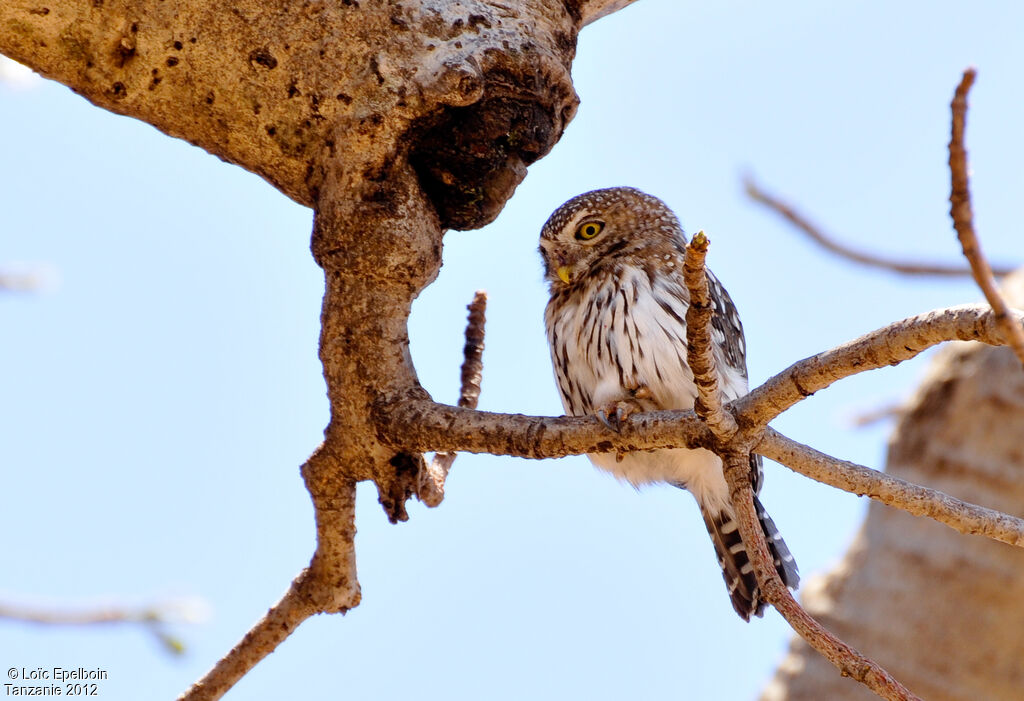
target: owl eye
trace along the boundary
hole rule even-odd
[[[588,221],[579,226],[575,234],[575,239],[586,241],[594,238],[604,229],[604,223],[600,221]]]

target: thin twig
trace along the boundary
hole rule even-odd
[[[984,536],[1017,547],[1024,547],[1024,520],[998,511],[963,501],[937,490],[917,485],[864,466],[838,459],[790,439],[768,427],[755,451],[809,478],[860,496],[865,496],[914,515],[930,518],[964,534]]]
[[[724,457],[726,479],[729,485],[731,499],[740,533],[765,600],[773,605],[801,637],[845,675],[851,677],[865,685],[881,697],[896,701],[911,701],[918,698],[893,678],[886,670],[845,643],[822,626],[795,601],[777,572],[753,503],[753,491],[749,477],[749,457],[744,451],[729,451]]]
[[[0,602],[0,619],[14,620],[47,625],[83,625],[129,623],[157,621],[167,622],[173,616],[174,608],[157,605],[135,608],[120,606],[111,606],[77,609],[62,609],[50,608],[38,605],[34,606]]]
[[[1019,359],[1024,363],[1024,327],[1010,319],[1008,306],[996,287],[991,267],[983,254],[974,228],[969,183],[969,171],[965,140],[967,97],[976,76],[976,71],[969,67],[964,73],[961,81],[956,89],[951,105],[952,117],[951,139],[949,145],[949,164],[951,175],[950,213],[965,257],[969,262],[975,280],[992,308],[998,323],[1005,333],[1009,344]]]
[[[865,428],[902,415],[906,408],[905,402],[892,402],[870,409],[865,409],[851,414],[848,419],[850,425],[855,428]]]
[[[461,388],[458,403],[459,408],[476,409],[481,390],[482,370],[482,356],[484,347],[487,295],[485,291],[479,289],[475,294],[473,300],[467,308],[469,313],[465,332],[464,361],[461,368]],[[429,507],[437,507],[443,500],[446,480],[457,453],[453,452],[438,452],[422,472],[418,493],[419,500]]]
[[[39,605],[0,603],[0,619],[36,624],[57,626],[70,625],[74,626],[124,624],[140,626],[153,635],[165,650],[176,655],[185,652],[185,644],[166,629],[167,624],[178,622],[194,622],[203,616],[196,613],[197,605],[181,600],[134,608],[114,605],[79,609],[55,608]],[[206,608],[201,603],[198,608]]]
[[[179,697],[178,701],[213,701],[220,698],[261,660],[271,653],[306,619],[318,612],[308,595],[314,580],[307,568],[295,579],[280,601],[271,608],[230,652],[217,662],[215,666],[186,692]]]
[[[962,265],[904,261],[885,257],[852,248],[825,233],[794,207],[778,197],[765,191],[751,177],[745,177],[744,188],[747,195],[756,202],[764,205],[785,219],[819,245],[842,258],[867,266],[909,275],[956,277],[963,277],[971,275],[971,269]],[[996,276],[1005,276],[1014,270],[1013,266],[1000,266],[995,271]]]
[[[55,285],[56,271],[47,265],[13,265],[0,270],[0,292],[32,292],[44,290]]]
[[[686,248],[684,262],[684,279],[690,295],[690,301],[686,314],[687,359],[698,391],[694,407],[696,414],[706,422],[716,437],[723,441],[730,439],[737,431],[737,421],[723,406],[719,377],[714,358],[710,329],[714,305],[711,299],[705,265],[705,260],[710,242],[702,230],[692,237]]]

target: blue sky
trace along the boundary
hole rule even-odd
[[[0,265],[41,266],[52,280],[41,294],[0,296],[0,434],[2,475],[0,598],[49,605],[140,604],[182,597],[202,598],[211,612],[205,624],[174,626],[188,653],[173,660],[143,631],[127,627],[49,629],[0,623],[0,667],[103,667],[102,699],[170,698],[180,693],[241,637],[308,561],[314,545],[312,509],[297,468],[319,442],[328,414],[316,348],[322,279],[308,252],[311,214],[254,176],[137,121],[102,112],[60,85],[42,81],[27,87],[0,82]],[[802,358],[906,315],[981,298],[971,283],[903,278],[831,259],[743,196],[739,176],[748,171],[849,243],[894,255],[956,261],[960,252],[948,219],[948,103],[964,67],[979,68],[967,130],[978,231],[992,260],[1019,262],[1024,46],[1018,41],[1024,10],[1012,4],[900,3],[694,3],[644,0],[583,30],[573,72],[582,107],[553,153],[535,165],[497,221],[481,231],[448,233],[442,275],[415,303],[411,325],[412,354],[424,385],[440,401],[456,399],[465,307],[478,287],[490,292],[482,410],[560,415],[541,322],[545,296],[535,239],[548,214],[568,197],[598,186],[633,185],[667,200],[689,231],[704,229],[713,242],[708,263],[729,289],[745,320],[751,380],[755,384]],[[770,676],[791,635],[777,613],[745,625],[731,610],[710,544],[692,499],[672,488],[625,488],[578,457],[547,461],[462,455],[455,464],[444,505],[432,511],[412,503],[408,524],[388,525],[371,485],[360,486],[357,545],[363,605],[346,616],[309,620],[225,698],[617,699],[632,698],[752,699]],[[803,403],[773,424],[782,432],[846,459],[882,466],[890,424],[854,429],[850,417],[906,398],[926,368],[921,360],[847,380]],[[857,531],[866,503],[768,464],[763,498],[807,578],[834,564]]]

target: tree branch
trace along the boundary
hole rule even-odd
[[[1010,347],[1024,364],[1024,331],[1019,320],[1011,320],[1008,306],[996,287],[991,267],[983,254],[974,227],[969,184],[967,151],[965,145],[965,135],[968,93],[975,80],[976,72],[972,67],[964,72],[961,82],[956,89],[951,105],[952,117],[951,139],[949,145],[949,165],[951,176],[950,212],[964,255],[969,262],[974,278],[994,312],[996,320],[1005,333]]]
[[[785,219],[797,229],[823,248],[844,259],[870,267],[910,275],[952,277],[964,277],[972,274],[971,268],[962,265],[905,261],[885,257],[852,248],[828,235],[793,206],[777,196],[762,189],[750,176],[744,178],[743,183],[746,194],[754,201],[763,205]],[[1010,266],[999,266],[994,273],[999,276],[1008,275],[1014,268]]]
[[[620,433],[610,432],[595,416],[547,417],[475,411],[424,400],[412,399],[378,407],[378,420],[383,439],[397,447],[419,452],[442,451],[481,453],[536,459],[553,458],[587,453],[640,450],[655,448],[684,448],[707,447],[714,441],[710,431],[692,412],[663,411],[634,414],[623,420]]]
[[[733,450],[724,454],[725,474],[740,533],[765,600],[775,607],[796,632],[843,674],[861,682],[881,697],[892,700],[909,701],[918,699],[881,667],[835,636],[813,618],[796,602],[779,576],[768,548],[753,502],[753,491],[749,475],[749,453]]]
[[[41,271],[20,271],[4,270],[0,269],[0,292],[22,292],[35,291],[45,286],[45,278]]]
[[[736,419],[722,407],[719,376],[712,349],[710,325],[713,310],[704,263],[709,241],[700,231],[685,249],[684,278],[691,298],[686,316],[687,358],[698,393],[695,405],[696,414],[708,424],[716,440],[715,452],[720,456],[740,534],[764,598],[775,607],[801,636],[845,675],[853,677],[886,699],[910,701],[917,698],[880,666],[837,638],[806,613],[791,595],[777,570],[754,504],[754,495],[750,473],[751,433],[738,433]]]
[[[710,297],[708,281],[705,269],[705,260],[710,241],[701,230],[692,239],[686,247],[683,268],[684,280],[691,298],[685,315],[688,362],[697,390],[694,408],[697,416],[706,422],[714,435],[721,441],[728,441],[738,430],[736,419],[723,407],[719,376],[715,363],[710,328],[714,305]]]
[[[1005,337],[990,309],[980,305],[964,305],[929,312],[895,322],[844,344],[797,362],[768,380],[734,403],[735,414],[741,426],[763,427],[788,408],[840,379],[862,372],[900,363],[914,357],[928,348],[948,340],[978,341],[993,345],[1004,345]],[[1024,320],[1024,312],[1010,311],[1019,324]]]
[[[316,508],[318,543],[310,566],[293,581],[286,593],[206,675],[179,697],[179,701],[212,701],[220,698],[251,669],[272,652],[307,618],[318,613],[344,613],[359,604],[361,596],[356,574],[354,541],[355,531],[355,483],[349,479],[340,485],[333,496],[332,508]],[[311,470],[323,471],[324,467],[317,464],[330,460],[322,447],[303,466],[304,475]],[[313,493],[314,503],[325,498],[321,489]]]
[[[194,611],[196,607],[184,601],[169,601],[148,606],[135,608],[114,605],[93,608],[63,609],[0,602],[0,619],[46,625],[73,625],[78,626],[91,625],[128,624],[142,626],[158,640],[165,650],[176,655],[184,652],[185,647],[181,640],[170,634],[164,626],[177,620],[192,622],[198,617]]]
[[[458,407],[468,409],[476,409],[481,389],[482,373],[482,356],[484,347],[487,295],[485,291],[480,290],[475,293],[473,301],[467,308],[469,312],[465,333],[464,360],[461,370],[461,387]],[[436,507],[443,501],[446,479],[458,453],[452,452],[438,452],[421,473],[418,494],[419,499],[429,507]]]
[[[578,10],[581,16],[581,26],[585,26],[601,18],[626,7],[637,0],[577,0]]]
[[[319,611],[309,596],[309,589],[315,585],[310,570],[306,569],[294,580],[285,594],[227,655],[220,660],[205,676],[179,697],[179,701],[212,701],[220,698],[251,669],[262,659],[273,652],[302,622]]]
[[[420,452],[449,451],[498,454],[529,458],[548,458],[583,453],[640,450],[671,447],[709,447],[714,443],[711,433],[692,412],[667,411],[633,414],[623,422],[621,434],[609,431],[594,417],[543,417],[470,411],[426,400],[412,399],[377,406],[377,424],[384,442]],[[729,405],[741,426],[761,427],[799,401],[847,376],[901,362],[938,343],[951,340],[978,341],[991,345],[1003,345],[1004,338],[990,309],[982,305],[966,305],[929,312],[895,322],[847,343],[797,362]],[[1013,312],[1023,318],[1024,312]]]
[[[1024,547],[1024,520],[995,510],[971,504],[934,489],[917,485],[873,469],[833,457],[790,439],[769,428],[755,451],[811,479],[860,496],[865,496],[917,516],[923,516],[944,524],[961,533],[982,536],[1018,547]]]

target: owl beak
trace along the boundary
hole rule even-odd
[[[570,284],[570,268],[564,265],[557,268],[556,274],[561,281],[566,284]]]

